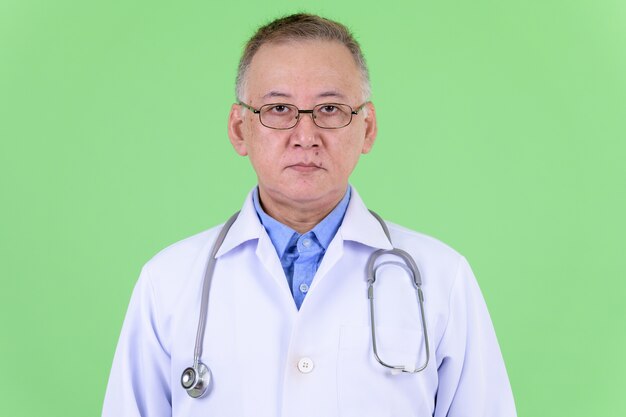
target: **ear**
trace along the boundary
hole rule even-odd
[[[377,135],[377,125],[375,108],[372,102],[368,102],[363,110],[367,109],[365,119],[364,117],[365,125],[365,138],[362,150],[362,153],[365,154],[369,152],[372,148]]]
[[[241,106],[237,104],[233,104],[229,115],[228,126],[228,135],[231,143],[235,151],[241,156],[246,156],[248,153],[243,131],[243,114]]]

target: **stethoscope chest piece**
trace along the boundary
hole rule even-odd
[[[183,387],[191,397],[198,398],[204,395],[208,390],[211,380],[211,373],[208,367],[200,362],[198,364],[187,368],[183,372],[181,378],[181,383]]]

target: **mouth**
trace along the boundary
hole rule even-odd
[[[317,164],[312,162],[300,162],[290,165],[288,165],[287,168],[295,170],[301,172],[313,172],[318,170],[323,169],[321,164]]]

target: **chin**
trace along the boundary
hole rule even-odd
[[[330,200],[334,200],[343,196],[345,189],[340,190],[335,187],[323,187],[312,185],[303,185],[299,186],[293,187],[283,194],[287,199],[303,204],[309,203],[322,202],[327,199]]]

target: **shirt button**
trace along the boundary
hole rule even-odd
[[[302,243],[302,244],[305,248],[309,248],[310,247],[312,243],[310,239],[304,239]]]
[[[299,286],[300,291],[303,293],[307,293],[309,289],[309,286],[307,284],[303,283]]]
[[[298,369],[301,373],[306,374],[310,373],[313,369],[314,365],[313,360],[307,357],[304,357],[299,360],[297,365]]]

